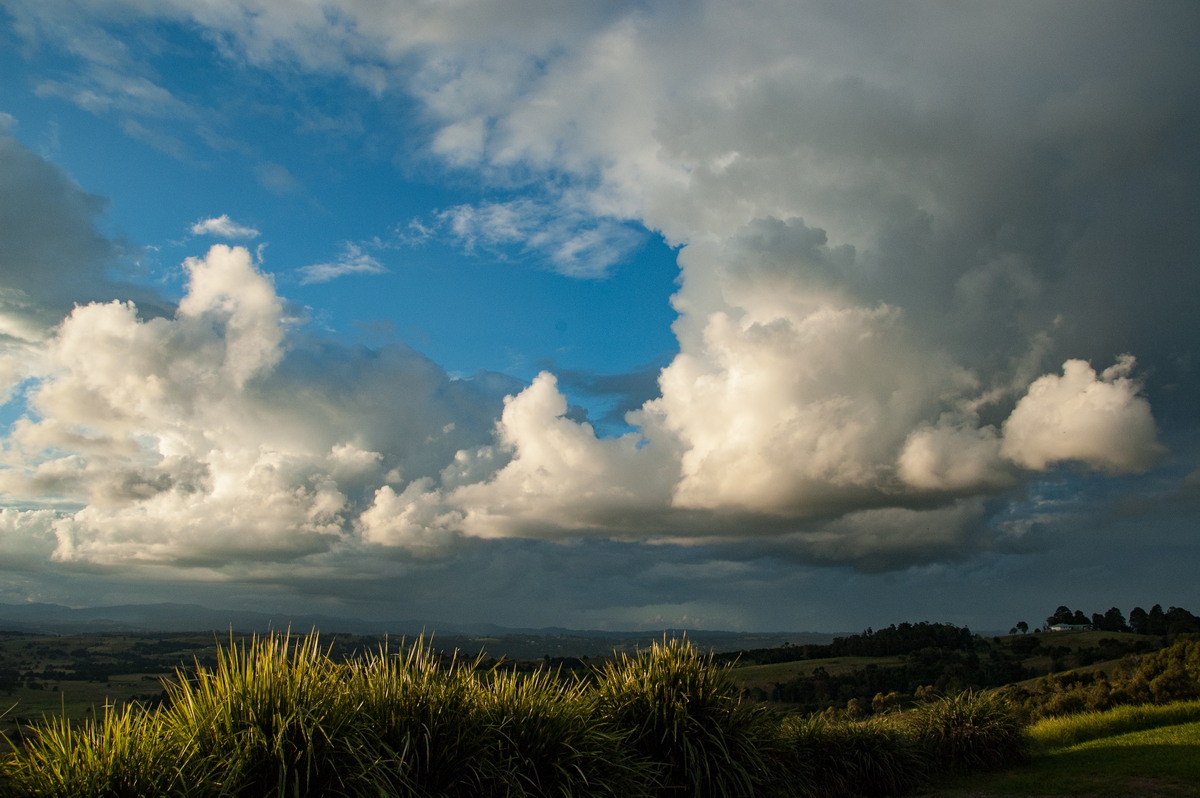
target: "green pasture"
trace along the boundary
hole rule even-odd
[[[812,676],[817,669],[822,668],[831,675],[841,675],[865,669],[869,666],[884,667],[903,665],[904,658],[899,656],[889,657],[838,657],[736,667],[731,672],[732,678],[743,688],[769,688],[775,684]]]
[[[1148,798],[1181,798],[1200,795],[1200,700],[1162,706],[1121,707],[1114,710],[1042,720],[1028,730],[1040,753],[1024,764],[994,774],[973,774],[926,794],[932,798],[997,798],[1004,796],[1073,796],[1081,798],[1096,796],[1136,796]]]

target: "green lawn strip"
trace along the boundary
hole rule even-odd
[[[1200,721],[1122,734],[1081,743],[1038,756],[1027,764],[995,774],[976,774],[956,780],[928,794],[948,798],[986,798],[990,796],[1141,796],[1164,798],[1200,796]]]
[[[802,660],[789,662],[735,667],[731,672],[731,676],[738,685],[744,688],[751,687],[768,688],[777,683],[784,683],[813,675],[818,668],[822,668],[833,677],[864,669],[868,666],[887,667],[902,665],[905,658],[898,656],[888,657],[842,657]]]
[[[1200,721],[1200,699],[1163,705],[1141,705],[1121,706],[1098,712],[1087,712],[1068,716],[1045,718],[1030,726],[1029,732],[1037,748],[1047,752],[1068,747],[1095,739],[1108,738],[1127,733]]]
[[[103,712],[104,707],[121,705],[136,698],[149,697],[162,692],[162,674],[123,674],[112,678],[106,683],[70,680],[59,680],[48,682],[54,689],[33,690],[22,688],[0,697],[0,731],[12,735],[19,726],[40,721],[47,717],[64,717],[76,722]]]

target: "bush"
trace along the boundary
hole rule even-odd
[[[90,720],[77,728],[61,717],[46,721],[23,741],[20,755],[9,755],[2,772],[8,783],[0,782],[0,794],[43,796],[47,798],[113,798],[181,794],[187,785],[178,748],[164,735],[161,723],[134,705],[118,710],[107,710],[99,720]]]
[[[910,732],[935,765],[948,769],[991,769],[1021,761],[1026,755],[1027,743],[1023,724],[1015,707],[1001,696],[993,692],[965,691],[915,708],[904,716]]]
[[[273,635],[218,649],[216,668],[196,667],[194,675],[167,686],[168,708],[155,716],[178,751],[204,752],[187,763],[189,783],[220,785],[221,795],[276,796],[328,793],[348,794],[366,786],[362,759],[372,757],[352,693],[343,687],[340,670],[320,649],[315,633],[293,643],[287,635]]]
[[[490,748],[491,735],[482,711],[483,689],[471,666],[451,657],[446,662],[420,638],[401,655],[394,655],[386,649],[347,669],[344,689],[354,696],[363,725],[369,731],[379,762],[373,769],[380,783],[376,795],[479,796],[498,766]]]
[[[825,798],[842,798],[850,796],[887,796],[904,794],[924,782],[928,772],[928,762],[924,752],[904,729],[896,726],[891,719],[877,718],[862,722],[830,715],[785,718],[781,731],[787,746],[787,755],[784,761],[788,771],[788,779],[797,793]]]
[[[483,713],[493,734],[496,768],[493,786],[482,794],[512,796],[610,796],[628,798],[649,794],[654,771],[634,758],[621,733],[596,720],[595,695],[580,681],[561,683],[551,671],[542,671],[529,675],[510,673],[494,675],[485,694]]]
[[[717,666],[710,656],[701,656],[688,641],[673,639],[631,658],[625,655],[601,668],[596,682],[600,716],[625,738],[635,753],[653,766],[660,795],[719,796],[726,798],[761,795],[775,773],[771,766],[778,744],[777,726],[761,707],[743,702],[726,666]]]

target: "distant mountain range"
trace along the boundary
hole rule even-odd
[[[682,634],[685,630],[627,631],[576,630],[563,628],[512,628],[489,624],[432,623],[412,620],[388,622],[326,616],[315,614],[297,615],[239,610],[219,610],[193,604],[165,603],[76,608],[44,603],[0,604],[0,631],[57,635],[139,633],[217,632],[262,633],[289,629],[296,633],[316,630],[326,634],[389,635],[395,637],[414,637],[420,634],[433,634],[444,641],[475,642],[495,653],[512,648],[515,638],[536,638],[543,642],[524,641],[538,649],[576,657],[597,651],[609,654],[616,642],[621,649],[630,644]],[[795,645],[828,643],[835,635],[822,633],[750,633],[704,630],[686,630],[688,637],[702,647],[720,651],[776,647],[789,643]]]
[[[363,634],[389,631],[377,623],[316,615],[294,615],[233,610],[216,610],[198,605],[165,602],[161,603],[78,608],[46,603],[0,604],[0,629],[51,634],[78,634],[112,632],[194,632],[207,631],[264,632],[291,628],[300,632],[314,629]],[[414,630],[402,629],[398,633],[418,633],[422,630],[418,624]]]

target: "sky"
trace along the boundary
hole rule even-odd
[[[88,606],[166,601],[374,619],[620,630],[688,628],[839,632],[923,619],[993,630],[1040,621],[1062,603],[1087,613],[1157,604],[1200,609],[1195,573],[1200,556],[1200,5],[1188,0],[993,3],[551,0],[0,0],[0,601]]]

